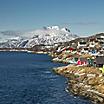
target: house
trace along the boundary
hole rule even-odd
[[[77,48],[87,47],[85,46],[87,46],[87,42],[85,41],[82,41],[78,42]]]
[[[98,56],[99,54],[99,52],[98,51],[93,49],[94,50],[90,50],[89,54],[93,56]]]
[[[88,53],[89,52],[89,48],[86,47],[82,49],[81,52],[82,53]]]
[[[96,56],[96,60],[95,58],[96,62],[96,66],[101,67],[104,65],[104,56]]]
[[[100,45],[103,49],[104,47],[104,42],[99,42]]]
[[[87,59],[85,58],[79,58],[77,62],[77,65],[87,65],[88,63]]]
[[[89,48],[94,48],[96,44],[94,42],[90,42],[89,44]]]
[[[95,58],[94,57],[86,59],[88,60],[88,65],[91,66],[96,66],[95,62]]]
[[[74,48],[70,47],[69,49],[71,52],[75,50]]]
[[[98,36],[97,39],[99,42],[104,42],[104,35],[100,35],[102,36]]]

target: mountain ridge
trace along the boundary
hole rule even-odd
[[[64,27],[65,28],[61,28],[58,26],[53,26],[49,27],[44,27],[44,28],[32,31],[24,32],[24,33],[12,31],[5,31],[0,33],[4,35],[2,36],[7,36],[6,41],[2,42],[0,42],[0,48],[30,48],[35,46],[36,45],[42,45],[40,44],[49,45],[53,45],[53,44],[61,42],[65,42],[73,40],[76,38],[78,38],[78,36],[74,34],[72,34],[68,28]]]

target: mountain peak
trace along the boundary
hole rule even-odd
[[[50,26],[46,28],[49,29],[59,30],[61,28],[58,26],[52,26],[50,27]]]
[[[70,32],[70,30],[66,27],[61,29],[61,30],[65,32]]]

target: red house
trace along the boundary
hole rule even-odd
[[[87,59],[83,58],[79,58],[77,62],[77,65],[87,65],[88,62]]]
[[[70,47],[69,50],[71,51],[75,51],[73,50],[75,49]]]

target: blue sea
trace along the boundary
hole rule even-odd
[[[65,90],[66,85],[67,86],[65,78],[56,74],[52,72],[52,68],[55,67],[62,66],[65,64],[57,63],[53,63],[48,55],[36,54],[27,53],[23,52],[0,52],[0,104],[91,104],[91,102],[86,99],[81,99],[83,98],[73,96],[71,93],[67,93]]]

